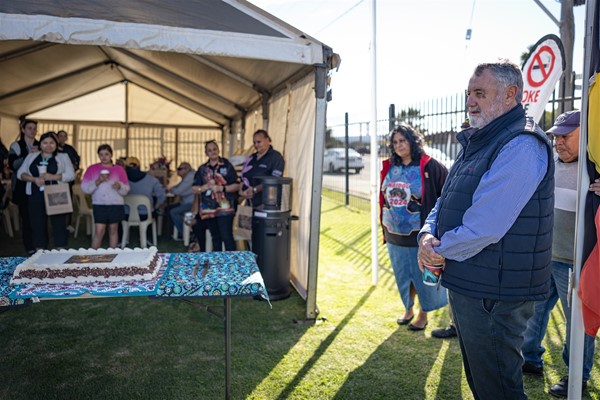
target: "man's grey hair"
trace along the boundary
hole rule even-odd
[[[521,71],[519,67],[508,59],[500,59],[496,62],[490,63],[482,63],[477,66],[474,72],[475,76],[480,76],[485,70],[489,70],[494,76],[498,82],[502,87],[503,90],[512,85],[516,85],[517,91],[515,98],[516,102],[520,105],[523,95],[523,80]]]

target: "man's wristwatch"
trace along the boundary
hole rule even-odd
[[[252,190],[255,195],[257,192],[257,191],[256,187],[253,187]]]

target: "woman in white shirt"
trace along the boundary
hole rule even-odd
[[[58,141],[54,132],[46,132],[40,138],[40,151],[29,153],[17,172],[17,178],[26,183],[25,193],[28,199],[28,206],[32,235],[33,246],[37,249],[43,249],[48,248],[48,218],[50,218],[53,232],[54,246],[58,248],[66,248],[68,237],[65,214],[61,214],[49,216],[46,213],[43,190],[45,186],[60,183],[65,183],[73,181],[75,177],[73,166],[68,156],[64,153],[58,153]]]

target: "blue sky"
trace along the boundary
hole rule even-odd
[[[394,103],[397,107],[413,102],[452,95],[464,90],[475,65],[479,62],[494,60],[500,57],[508,58],[520,64],[520,54],[546,34],[559,34],[559,29],[533,0],[377,0],[377,57],[378,119],[386,118],[389,104]],[[249,0],[254,4],[330,46],[342,59],[340,69],[332,75],[333,101],[328,104],[328,126],[343,123],[345,111],[349,113],[350,121],[369,121],[371,106],[371,66],[370,57],[372,0]],[[574,70],[581,74],[583,61],[583,32],[585,20],[585,6],[575,7],[576,36],[574,60]],[[560,19],[560,4],[555,0],[541,0],[556,18]],[[464,40],[468,28],[472,29],[471,41]]]

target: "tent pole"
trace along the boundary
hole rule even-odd
[[[125,121],[125,142],[126,156],[128,157],[130,156],[129,147],[130,136],[129,133],[129,92],[128,81],[124,80],[126,81],[123,82],[125,86]]]
[[[371,254],[372,260],[371,264],[372,270],[372,284],[376,285],[378,281],[379,266],[378,261],[378,194],[379,194],[377,174],[378,161],[377,128],[377,75],[376,38],[376,0],[372,0],[372,31],[371,54],[371,73],[372,77],[371,88],[371,120],[369,126],[371,163],[370,167],[371,207]]]
[[[315,320],[319,313],[317,302],[318,259],[319,253],[319,243],[320,233],[321,211],[322,177],[324,149],[325,147],[327,90],[326,77],[327,69],[321,66],[315,68],[315,91],[316,101],[314,143],[311,200],[310,219],[309,252],[307,280],[307,288],[305,318],[308,320]]]
[[[588,116],[589,77],[591,76],[591,53],[599,49],[592,49],[592,34],[598,34],[598,32],[592,32],[595,8],[597,8],[598,0],[587,0],[586,5],[586,20],[585,27],[583,80],[582,85],[581,120],[579,149],[578,194],[577,216],[575,230],[576,234],[575,241],[575,254],[573,280],[573,287],[571,295],[571,321],[569,351],[569,374],[568,399],[581,399],[582,383],[583,361],[585,329],[584,330],[581,301],[578,294],[580,282],[581,269],[585,261],[582,259],[583,253],[585,214],[585,206],[590,178],[586,169],[588,133],[588,128],[587,124]]]

